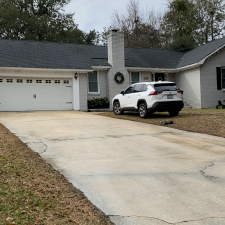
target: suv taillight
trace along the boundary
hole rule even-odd
[[[157,95],[162,93],[163,92],[159,92],[153,91],[148,95]]]
[[[183,90],[177,90],[178,93],[183,94]]]

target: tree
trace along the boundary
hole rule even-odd
[[[175,50],[189,50],[193,48],[197,45],[196,38],[195,40],[196,31],[198,28],[197,11],[195,6],[191,0],[174,0],[169,2],[168,9],[164,16],[162,25],[161,25],[163,32],[162,36],[163,34],[165,41],[165,47],[171,48]]]
[[[90,31],[89,33],[85,33],[84,42],[85,43],[91,45],[98,45],[100,41],[100,33],[96,31],[95,32],[95,28],[94,30],[90,30]]]
[[[224,0],[194,0],[195,5],[198,12],[198,19],[199,23],[198,30],[197,29],[198,33],[197,39],[199,44],[204,44],[217,38],[222,38],[220,37],[224,36],[225,30],[224,31],[225,25],[225,7]]]
[[[25,40],[48,41],[58,42],[77,43],[85,43],[88,35],[79,29],[78,30],[78,25],[74,23],[73,18],[73,14],[67,14],[63,13],[63,7],[71,1],[69,0],[0,0],[0,38],[9,39]],[[94,41],[90,39],[93,37],[89,35],[88,37],[88,43],[92,43]]]
[[[139,2],[135,0],[130,0],[127,6],[127,10],[125,14],[120,14],[115,11],[112,17],[112,22],[110,27],[119,28],[124,35],[125,41],[125,47],[139,47],[160,48],[161,46],[161,42],[158,29],[161,19],[161,14],[156,14],[153,10],[151,11],[146,10],[144,11],[140,9]],[[105,36],[107,32],[106,28],[103,33],[103,36]]]
[[[189,50],[199,45],[201,45],[220,37],[224,36],[225,28],[225,11],[224,0],[168,0],[168,7],[167,11],[164,16],[163,21],[161,25],[162,33],[162,37],[166,47],[177,50]]]

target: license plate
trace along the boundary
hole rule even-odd
[[[167,99],[173,99],[173,95],[167,95]]]

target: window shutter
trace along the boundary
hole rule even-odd
[[[215,68],[217,69],[217,90],[222,90],[221,77],[221,68],[219,67]]]

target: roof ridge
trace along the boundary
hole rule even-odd
[[[8,39],[0,39],[0,41],[8,41],[17,42],[15,41],[19,42],[17,41],[26,42],[40,43],[47,44],[45,43],[49,44],[49,43],[53,44],[57,44],[61,45],[59,44],[70,45],[84,46],[99,47],[106,47],[108,46],[100,45],[94,45],[86,44],[82,43],[84,44],[74,43],[59,42],[47,41],[42,41],[28,40],[24,40]]]

